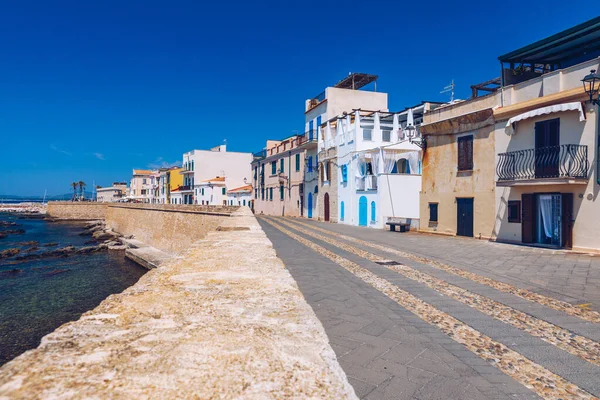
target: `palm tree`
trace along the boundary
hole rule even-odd
[[[83,200],[84,196],[84,189],[86,185],[85,182],[84,182],[80,180],[78,183],[80,191],[80,199]]]
[[[75,201],[77,196],[77,192],[78,182],[72,182],[71,185],[73,189],[74,193],[73,194],[72,201]]]

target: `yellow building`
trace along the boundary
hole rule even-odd
[[[183,168],[177,167],[173,168],[168,171],[169,175],[169,181],[170,189],[171,191],[182,186],[183,186],[183,173],[182,175]]]

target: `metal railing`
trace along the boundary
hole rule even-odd
[[[317,141],[317,132],[318,131],[315,130],[306,132],[298,138],[298,146],[308,143]]]
[[[579,178],[586,179],[588,174],[589,166],[587,146],[583,145],[568,144],[564,145],[521,150],[499,154],[499,158],[497,167],[498,181],[509,181],[550,178]]]
[[[320,103],[325,100],[325,91],[323,91],[315,97],[310,99],[309,100],[309,104],[308,108],[309,110],[315,107]]]

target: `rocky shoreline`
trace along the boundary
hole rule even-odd
[[[46,214],[47,204],[41,203],[36,203],[28,202],[30,203],[6,204],[0,204],[0,212],[14,213],[27,214]]]
[[[105,250],[118,251],[124,251],[129,247],[121,241],[122,235],[107,229],[103,221],[90,221],[84,227],[84,231],[79,234],[83,236],[91,236],[91,239],[85,243],[90,245],[82,247],[69,246],[45,251],[41,251],[40,246],[45,248],[57,246],[57,243],[49,243],[41,244],[37,241],[21,242],[17,243],[20,247],[9,248],[0,252],[0,260],[6,260],[8,264],[18,264],[25,261],[51,258],[68,257],[72,255],[78,255],[89,254]],[[0,239],[4,238],[12,234],[20,234],[24,233],[24,229],[6,229],[0,231]],[[2,222],[2,227],[9,227],[11,228],[19,226],[14,222]]]

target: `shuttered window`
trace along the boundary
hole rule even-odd
[[[300,171],[300,154],[296,154],[295,157],[295,164],[296,172]]]
[[[284,158],[283,158],[281,159],[280,160],[280,171],[278,172],[283,173],[284,171]]]
[[[280,186],[280,200],[284,200],[284,186]]]
[[[276,161],[272,161],[271,163],[271,167],[272,171],[271,175],[276,175],[277,164]]]
[[[521,221],[521,201],[508,201],[508,222],[511,223],[520,223]]]
[[[430,213],[429,222],[437,222],[438,220],[438,203],[429,203],[429,211]]]
[[[458,171],[468,171],[473,169],[473,135],[458,138]]]

